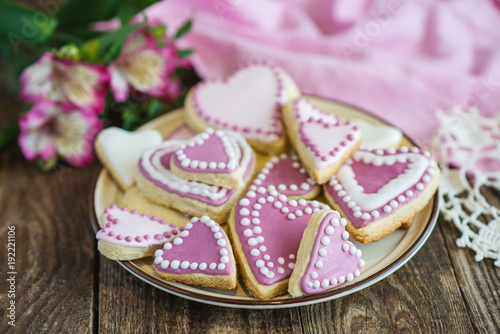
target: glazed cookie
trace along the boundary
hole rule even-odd
[[[140,214],[135,210],[129,211],[126,207],[120,208],[113,204],[104,210],[104,227],[96,233],[96,237],[98,240],[98,250],[106,257],[113,260],[132,260],[152,256],[157,249],[162,247],[167,242],[172,240],[179,234],[182,229],[177,228],[174,224],[167,224],[165,220],[161,220],[154,216],[151,217],[145,214]]]
[[[110,173],[113,178],[122,190],[125,190],[134,184],[134,175],[137,168],[137,161],[144,150],[150,147],[158,144],[162,142],[162,137],[160,133],[154,129],[150,129],[133,132],[131,132],[115,127],[111,127],[103,130],[98,134],[94,145],[96,153],[100,161]]]
[[[244,176],[248,166],[243,159],[243,156],[250,156],[255,159],[253,151],[244,138],[236,132],[220,130],[215,131],[211,128],[208,129],[194,137],[178,148],[172,158],[170,165],[172,173],[182,178],[231,189],[237,189],[243,187],[245,183]]]
[[[345,218],[341,218],[338,212],[330,210],[321,210],[314,213],[311,218],[302,238],[298,252],[295,266],[289,281],[288,291],[294,298],[302,295],[319,293],[333,288],[346,282],[350,282],[360,275],[361,269],[365,263],[361,258],[362,252],[354,245],[348,241],[349,235],[345,228],[347,222]]]
[[[300,96],[300,92],[293,81],[283,69],[269,62],[254,62],[239,69],[229,78],[222,80],[203,81],[191,89],[186,98],[185,108],[186,112],[186,119],[189,125],[199,133],[209,127],[236,131],[243,135],[256,150],[268,153],[283,153],[286,148],[286,138],[280,120],[280,111],[285,104]]]
[[[366,149],[375,149],[380,148],[384,149],[393,148],[397,148],[400,146],[403,136],[402,131],[392,126],[388,125],[378,125],[372,124],[360,119],[354,119],[352,120],[360,129],[363,137],[359,148]]]
[[[132,186],[125,192],[119,204],[121,206],[130,207],[134,207],[138,212],[144,213],[150,216],[156,216],[161,219],[165,219],[179,227],[186,225],[189,222],[191,218],[188,214],[182,213],[176,210],[152,202],[142,195],[139,190],[137,186]]]
[[[263,186],[254,191],[248,191],[233,208],[228,221],[230,234],[241,275],[249,292],[257,298],[266,300],[282,293],[286,292],[289,278],[295,265],[295,259],[303,233],[314,211],[330,208],[316,201],[312,201],[288,199],[285,195],[280,195],[274,190],[268,192]]]
[[[344,123],[337,117],[332,114],[321,111],[308,101],[301,98],[290,104],[284,110],[283,117],[287,133],[293,146],[309,175],[317,184],[323,184],[327,182],[333,174],[335,174],[340,167],[359,147],[361,140],[361,131],[357,126],[349,121]]]
[[[393,149],[359,150],[341,167],[336,175],[324,187],[324,191],[327,201],[348,220],[346,228],[354,239],[364,243],[380,240],[400,227],[409,227],[415,214],[425,207],[435,193],[439,183],[439,169],[428,152],[422,152],[418,147],[408,148],[404,146],[397,150]]]
[[[244,189],[229,189],[188,180],[175,176],[170,169],[172,156],[179,147],[186,142],[176,141],[166,141],[161,144],[145,151],[139,161],[139,167],[136,179],[138,187],[142,194],[151,201],[160,205],[173,208],[181,212],[185,212],[193,216],[208,215],[221,224],[225,222],[232,207]],[[245,182],[250,182],[255,166],[255,160],[252,153],[244,151],[240,163],[245,169],[244,176]]]
[[[315,197],[319,194],[321,188],[308,176],[306,171],[302,166],[297,156],[282,154],[278,157],[273,157],[268,161],[257,175],[249,189],[255,191],[260,187],[264,187],[268,190],[275,190],[279,193],[287,196],[291,199],[311,199]]]
[[[170,242],[165,243],[164,247],[155,252],[154,269],[163,279],[223,289],[235,289],[237,282],[237,275],[235,261],[231,245],[223,229],[206,215],[200,218],[193,218],[184,228],[179,237]]]

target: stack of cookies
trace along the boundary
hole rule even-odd
[[[228,78],[201,82],[189,91],[184,108],[185,123],[165,140],[154,129],[131,133],[115,128],[103,129],[96,142],[96,151],[102,163],[125,194],[122,210],[112,204],[103,214],[103,227],[97,234],[98,247],[102,254],[112,259],[131,260],[154,255],[151,262],[157,274],[164,279],[225,289],[235,289],[238,273],[250,293],[258,299],[270,299],[288,291],[293,297],[321,292],[355,280],[360,275],[364,263],[361,252],[349,239],[363,243],[384,242],[383,238],[400,227],[409,228],[415,215],[427,205],[438,187],[439,170],[429,154],[418,148],[401,146],[402,132],[392,127],[375,127],[361,120],[343,120],[337,115],[323,111],[302,96],[293,80],[283,69],[269,62],[255,62],[239,69]]]

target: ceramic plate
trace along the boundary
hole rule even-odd
[[[360,276],[353,281],[328,291],[313,295],[307,295],[296,298],[286,295],[266,301],[257,300],[248,293],[240,279],[238,286],[235,290],[222,290],[202,287],[163,280],[153,270],[153,258],[148,258],[132,261],[118,261],[125,269],[154,287],[184,298],[200,302],[222,306],[245,308],[278,308],[300,306],[327,301],[350,294],[365,288],[383,279],[393,273],[408,261],[417,253],[426,241],[435,226],[438,214],[438,195],[436,194],[427,206],[415,216],[410,229],[400,229],[380,241],[368,244],[354,243],[363,253],[363,258],[366,263]],[[95,232],[99,229],[98,221],[106,207],[113,203],[120,203],[123,195],[108,173],[103,169],[98,175],[92,187],[90,198],[91,205],[90,209],[91,223]],[[343,120],[350,119],[362,119],[372,124],[383,125],[387,123],[357,108],[337,102],[315,97],[307,97],[321,109],[341,116]],[[160,131],[165,138],[175,129],[184,124],[183,110],[179,109],[163,115],[145,124],[140,128],[154,128]],[[402,143],[408,146],[413,146],[413,142],[405,135]]]

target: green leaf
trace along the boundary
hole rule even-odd
[[[44,43],[52,35],[58,24],[58,20],[45,13],[34,10],[5,0],[0,0],[0,39],[7,41],[10,46],[15,52],[19,52],[20,48],[23,44],[32,45]]]
[[[147,109],[147,118],[150,119],[151,119],[160,114],[164,111],[164,107],[162,103],[157,99],[152,99],[149,104],[148,108]]]
[[[64,28],[72,26],[87,26],[89,23],[109,20],[115,17],[122,2],[122,0],[108,0],[104,1],[100,0],[71,0],[61,7],[57,13],[56,16],[60,23],[60,27]]]
[[[179,49],[181,50],[177,50],[177,53],[180,58],[186,58],[193,54],[194,52],[194,50],[190,49]]]
[[[20,132],[20,130],[18,122],[16,120],[16,122],[10,125],[1,132],[0,133],[0,150],[1,150],[16,139]]]
[[[193,23],[191,19],[190,19],[184,23],[175,34],[174,39],[177,39],[181,37],[190,31]]]
[[[121,4],[118,9],[117,16],[120,20],[122,24],[126,24],[137,14],[145,8],[150,6],[159,0],[123,0]]]

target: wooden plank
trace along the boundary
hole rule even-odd
[[[449,251],[454,270],[473,325],[476,332],[485,333],[500,333],[500,268],[495,267],[492,260],[486,259],[480,262],[476,262],[474,258],[475,252],[467,248],[458,248],[454,241],[462,235],[455,227],[453,223],[440,220],[440,227],[445,237],[446,245]]]
[[[473,328],[470,322],[468,312],[463,300],[447,253],[443,252],[444,242],[438,228],[432,234],[426,244],[409,262],[392,275],[368,288],[346,297],[329,302],[300,308],[305,333],[342,332],[355,333],[359,332],[422,333],[432,333],[441,332],[456,333],[471,332]]]
[[[92,331],[93,321],[93,293],[94,242],[88,226],[88,206],[86,193],[89,189],[89,183],[97,167],[95,166],[80,170],[59,166],[54,172],[43,173],[32,163],[24,160],[17,145],[13,145],[0,156],[0,212],[2,212],[2,223],[0,229],[2,244],[1,268],[7,268],[6,260],[7,250],[7,226],[15,226],[16,234],[15,240],[16,256],[15,295],[16,315],[15,327],[10,327],[6,321],[2,321],[0,332],[14,331],[19,333],[48,332],[71,333],[87,333]],[[10,301],[6,293],[7,289],[1,289],[0,304],[4,307]]]
[[[172,295],[152,287],[127,272],[117,263],[101,256],[100,261],[99,303],[99,332],[106,333],[134,333],[157,332],[182,333],[238,333],[242,332],[257,333],[300,333],[301,329],[299,313],[297,308],[267,310],[246,310],[214,306],[191,301]]]

